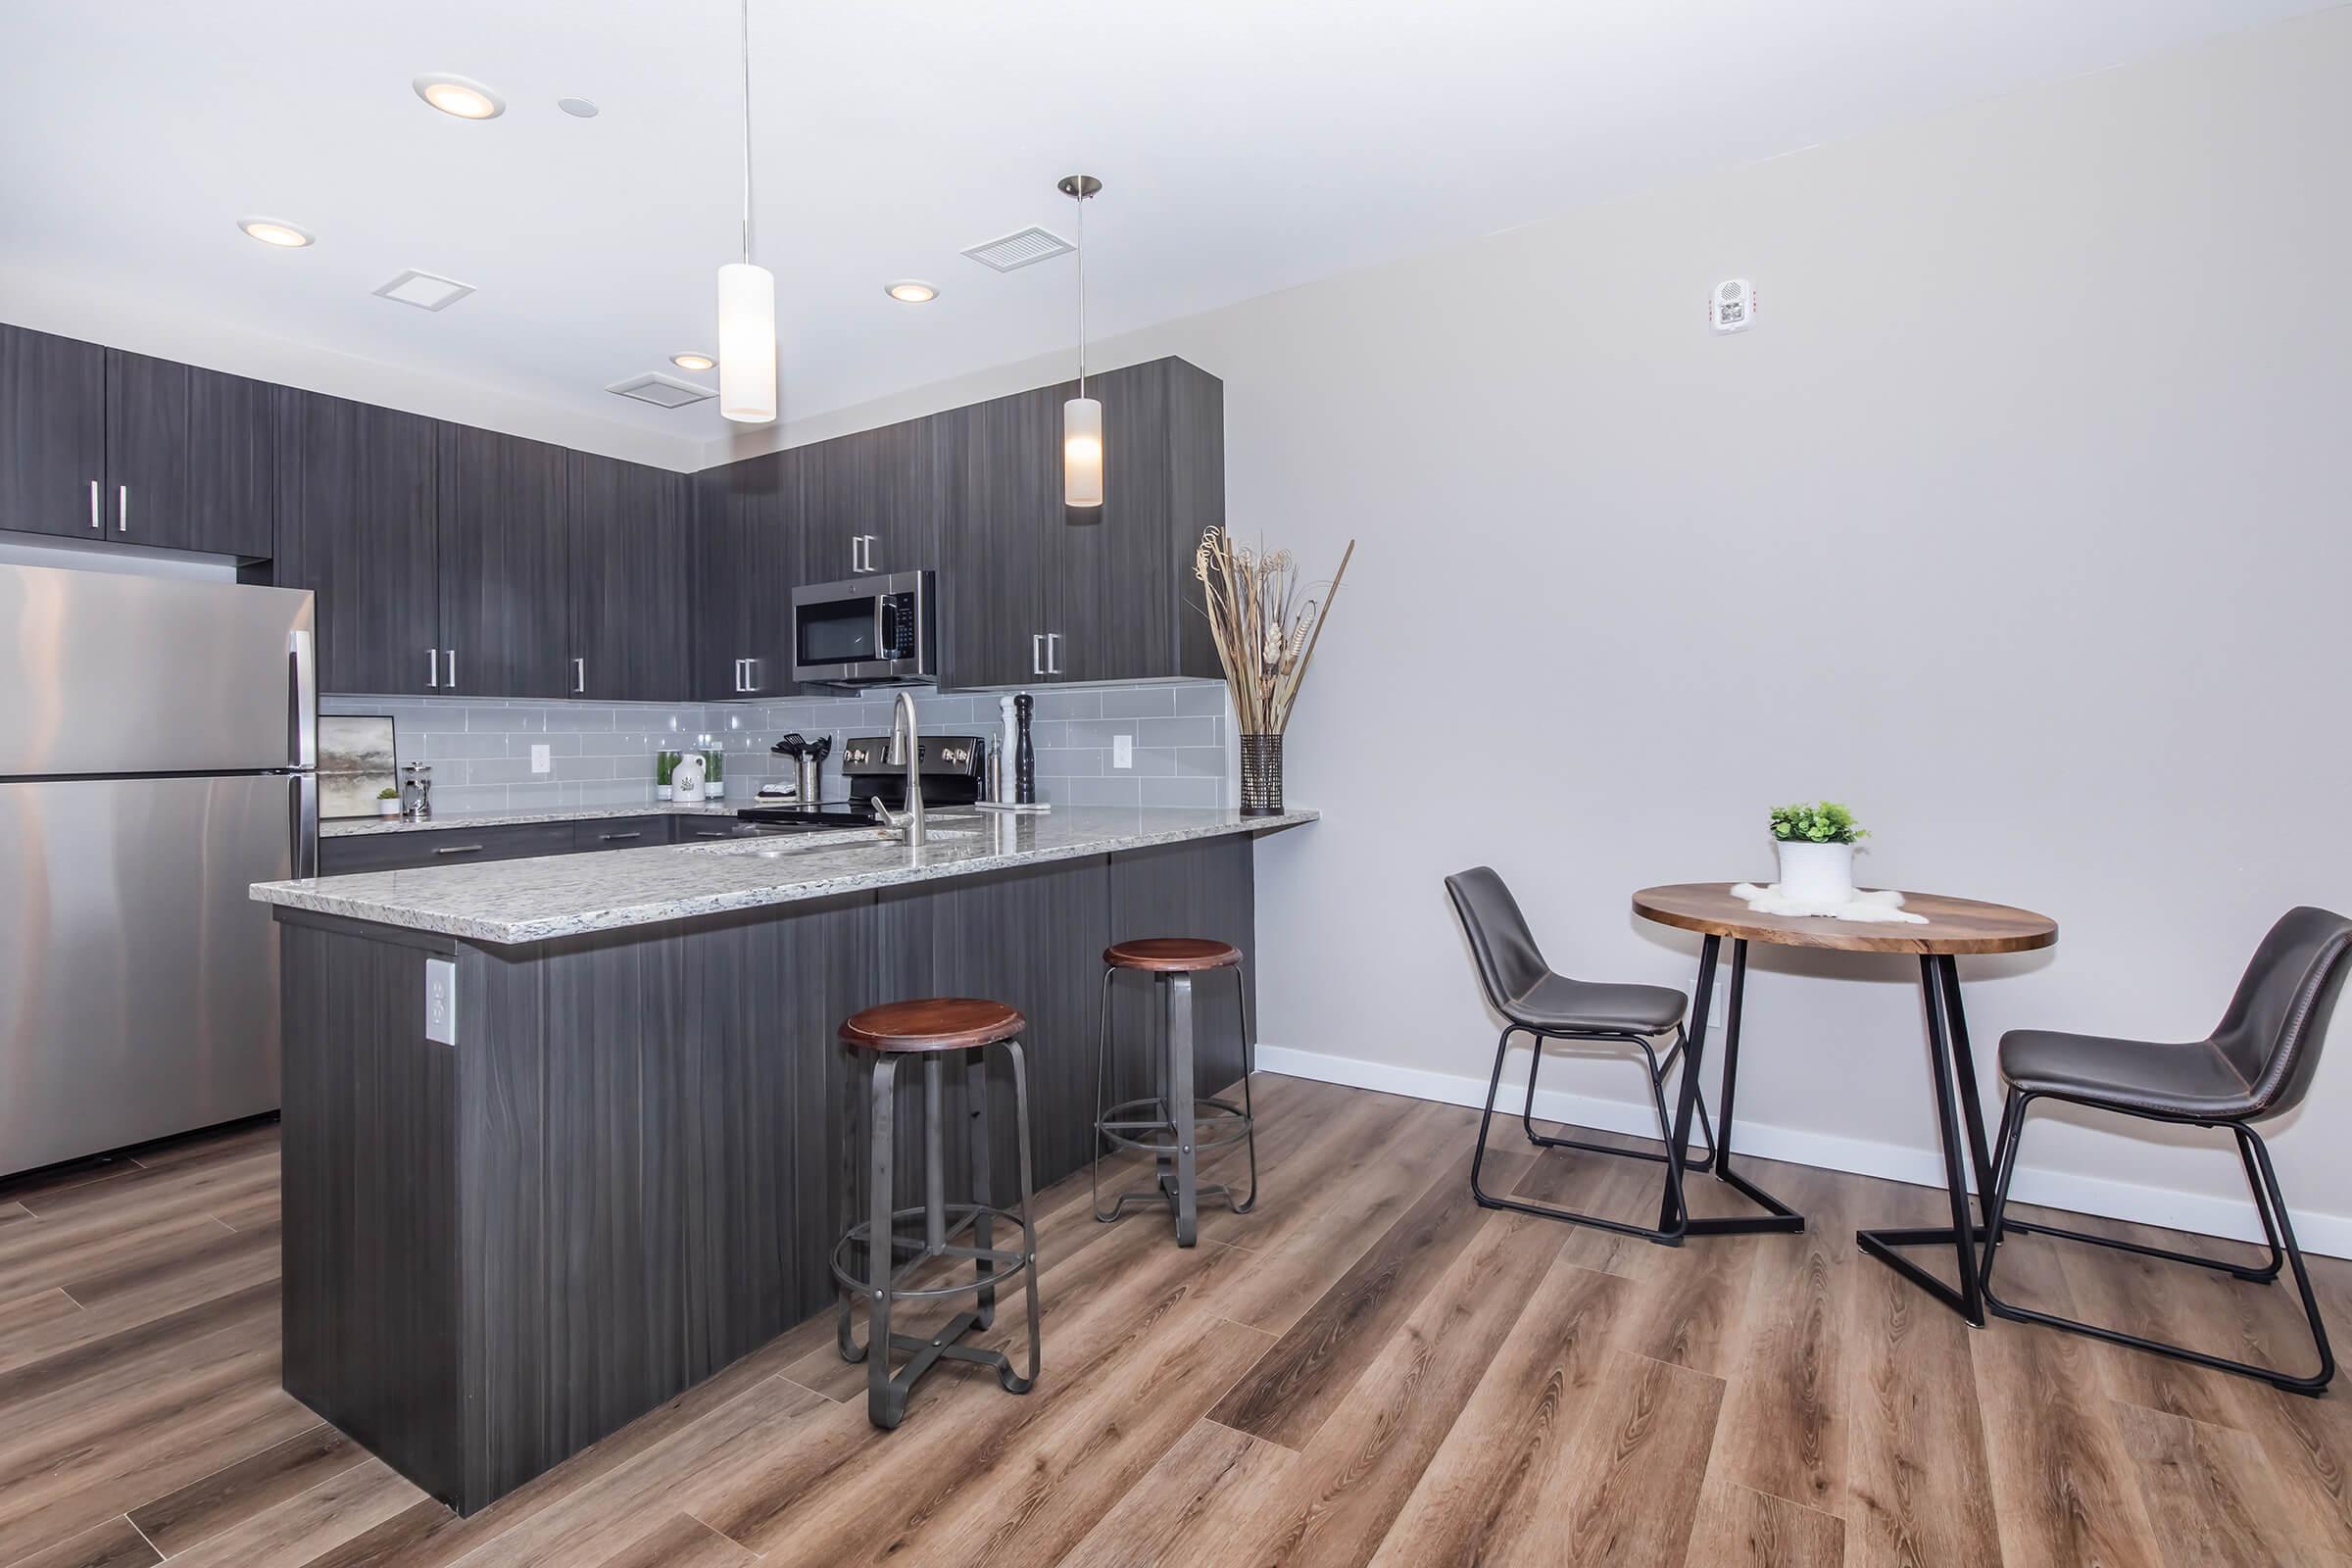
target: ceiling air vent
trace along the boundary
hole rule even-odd
[[[439,311],[474,292],[473,287],[455,280],[410,269],[373,291],[377,296],[429,311]]]
[[[675,409],[710,399],[716,395],[712,390],[659,373],[649,373],[607,386],[610,393],[665,409]]]
[[[1032,226],[1017,232],[963,250],[961,254],[1000,272],[1006,272],[1072,252],[1075,246],[1041,227]]]

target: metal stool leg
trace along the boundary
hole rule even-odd
[[[868,1270],[868,1323],[867,1346],[869,1420],[877,1427],[894,1430],[904,1416],[905,1393],[895,1384],[890,1372],[891,1315],[896,1251],[893,1235],[896,1058],[886,1054],[876,1061],[872,1078]]]
[[[973,1246],[984,1254],[993,1249],[993,1220],[987,1209],[992,1200],[992,1148],[988,1135],[988,1088],[983,1050],[967,1052],[966,1079],[969,1155],[970,1201],[978,1206],[973,1225]],[[996,1303],[995,1263],[984,1255],[974,1260],[976,1277],[981,1282],[977,1288],[974,1310],[979,1330],[993,1325]]]
[[[1017,1134],[1018,1185],[1020,1193],[1024,1250],[1030,1261],[1025,1273],[1028,1350],[1028,1369],[1025,1376],[1014,1374],[1007,1359],[999,1372],[1001,1386],[1011,1394],[1028,1394],[1039,1374],[1041,1334],[1037,1248],[1034,1214],[1031,1140],[1024,1052],[1019,1041],[1006,1041],[1004,1046],[1012,1061]]]
[[[1255,1153],[1253,1099],[1251,1089],[1254,1061],[1254,1047],[1250,1027],[1246,965],[1236,965],[1234,969],[1242,1039],[1244,1110],[1247,1127],[1247,1152],[1250,1174],[1250,1191],[1247,1200],[1234,1204],[1236,1213],[1250,1213],[1257,1201],[1258,1180]]]
[[[1197,1125],[1195,1113],[1193,983],[1191,974],[1176,973],[1163,976],[1166,1026],[1165,1056],[1167,1116],[1172,1126],[1174,1147],[1169,1155],[1174,1186],[1176,1239],[1180,1247],[1190,1248],[1197,1244]]]

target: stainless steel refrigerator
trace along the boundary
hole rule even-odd
[[[273,1109],[279,1104],[278,947],[268,907],[249,901],[251,882],[316,874],[318,815],[313,596],[310,592],[0,564],[0,1172],[14,1172]]]

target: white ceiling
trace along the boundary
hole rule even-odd
[[[1067,259],[998,276],[956,252],[1032,222],[1067,233],[1073,212],[1053,181],[1083,169],[1107,185],[1089,211],[1091,331],[1103,336],[1513,225],[1708,169],[1748,161],[2321,6],[2296,0],[752,0],[760,259],[778,271],[785,417],[794,420],[1054,349],[1072,339],[1074,275]],[[730,0],[11,0],[0,11],[0,272],[350,356],[701,442],[724,433],[713,403],[671,413],[619,402],[601,388],[713,343],[713,268],[735,255],[739,192],[736,7]],[[474,76],[506,96],[504,117],[475,124],[428,110],[409,82],[429,70]],[[479,291],[438,315],[388,303],[369,292],[408,268],[452,275]],[[264,248],[232,226],[252,213],[292,220],[319,236],[307,252]],[[885,281],[911,274],[941,286],[937,303],[913,309],[884,298]],[[581,122],[555,109],[562,94],[592,97],[604,114]]]

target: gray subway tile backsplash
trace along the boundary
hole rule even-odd
[[[608,704],[331,695],[320,698],[321,712],[393,716],[399,761],[428,761],[434,768],[436,806],[444,812],[653,803],[655,753],[709,744],[726,752],[727,800],[750,803],[761,783],[791,776],[790,761],[768,750],[786,732],[830,736],[834,746],[825,767],[825,799],[847,799],[838,754],[847,735],[887,733],[894,701],[875,694],[711,704]],[[1226,695],[1220,683],[1152,682],[1133,685],[1037,690],[1032,731],[1041,798],[1054,803],[1214,807],[1233,801]],[[926,733],[975,733],[994,738],[1000,726],[999,694],[916,692],[917,720]],[[1122,734],[1130,739],[1135,760],[1128,771],[1111,766],[1113,743]],[[550,772],[530,771],[534,746],[549,748]]]

